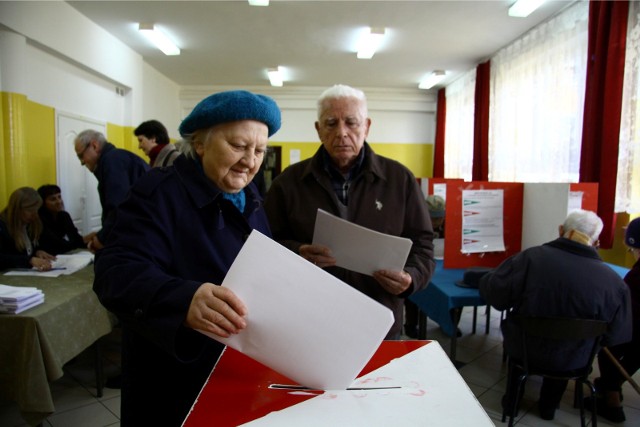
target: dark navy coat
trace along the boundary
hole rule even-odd
[[[223,345],[183,325],[194,293],[203,282],[220,284],[252,229],[270,235],[261,199],[253,182],[246,189],[246,206],[244,214],[240,213],[205,176],[199,162],[180,155],[171,168],[155,168],[138,180],[127,200],[117,209],[115,225],[107,241],[107,245],[97,257],[94,289],[103,305],[118,316],[123,326],[123,375],[121,419],[123,426],[180,426],[223,349]]]
[[[563,317],[604,320],[610,325],[602,345],[609,346],[629,341],[631,337],[631,312],[629,291],[622,278],[602,261],[595,248],[562,237],[543,245],[529,248],[507,259],[491,272],[482,277],[479,287],[480,293],[486,302],[499,310],[511,310],[502,325],[506,353],[519,360],[522,356],[521,330],[513,315]],[[586,363],[592,343],[553,343],[541,340],[535,348],[534,354],[527,355],[531,361],[552,370],[567,371],[580,368]]]
[[[102,217],[101,215],[102,228],[98,231],[97,236],[101,243],[105,242],[110,229],[111,229],[115,220],[115,211],[118,206],[126,197],[130,189],[140,176],[144,175],[149,169],[148,164],[141,158],[132,152],[122,149],[116,148],[112,143],[106,143],[102,149],[96,168],[93,172],[98,181],[98,191],[102,209]]]

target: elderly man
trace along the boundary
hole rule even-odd
[[[75,139],[74,143],[76,153],[82,165],[86,166],[96,177],[98,181],[98,191],[102,209],[102,227],[97,233],[93,233],[86,237],[89,249],[94,252],[103,248],[108,234],[113,225],[116,207],[124,200],[130,189],[137,179],[148,171],[149,167],[140,157],[126,150],[117,148],[106,140],[105,136],[100,132],[90,129],[81,132]]]
[[[609,331],[602,345],[609,346],[629,341],[631,337],[631,314],[629,290],[621,278],[601,260],[595,247],[603,225],[599,217],[591,211],[577,210],[569,214],[559,229],[560,238],[539,246],[530,248],[505,260],[502,264],[481,279],[479,289],[484,300],[499,310],[511,310],[502,325],[506,353],[517,360],[521,359],[521,333],[514,316],[518,315],[591,319],[604,320],[609,323]],[[570,355],[576,353],[573,346],[556,347],[553,352],[542,349],[535,354],[528,354],[529,359],[545,365],[551,370],[566,371],[580,368],[584,361]],[[541,418],[552,421],[568,381],[544,378],[538,404]],[[508,408],[511,404],[505,394],[502,405]]]
[[[318,117],[315,127],[322,144],[312,158],[290,166],[274,180],[267,195],[265,207],[274,238],[291,250],[391,309],[394,313],[395,321],[386,339],[400,339],[403,321],[403,302],[406,297],[426,286],[435,268],[432,239],[433,235],[426,204],[416,180],[410,171],[398,162],[376,155],[366,141],[371,123],[368,113],[366,98],[363,92],[344,85],[337,85],[325,90],[318,102]],[[374,273],[373,277],[335,267],[336,261],[329,248],[312,244],[316,213],[319,208],[349,221],[380,232],[408,238],[413,242],[407,262],[402,271],[381,270]]]

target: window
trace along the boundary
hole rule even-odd
[[[640,2],[631,1],[629,5],[629,14],[628,31],[625,58],[625,68],[619,148],[618,174],[617,179],[615,212],[623,212],[636,213],[640,212],[640,70]]]
[[[489,133],[489,177],[490,181],[523,182],[578,182],[579,176],[588,35],[588,2],[578,2],[551,20],[537,27],[515,42],[498,52],[491,60],[490,128]]]
[[[445,157],[444,161],[445,167],[444,174],[445,178],[461,178],[467,181],[471,181],[472,177],[473,146],[474,140],[474,104],[476,77],[476,71],[473,69],[446,87],[446,111],[445,138]]]

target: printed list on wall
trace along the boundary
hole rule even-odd
[[[504,189],[494,190],[464,190],[462,204],[462,238],[461,253],[479,253],[501,251],[505,251],[503,214],[504,198]]]

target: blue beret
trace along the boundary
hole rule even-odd
[[[205,129],[218,124],[243,120],[255,120],[265,123],[268,127],[270,137],[278,131],[281,125],[281,114],[279,108],[273,99],[264,95],[255,94],[241,90],[234,90],[213,94],[204,99],[196,105],[192,111],[182,122],[179,128],[179,132],[183,137],[201,129]]]

